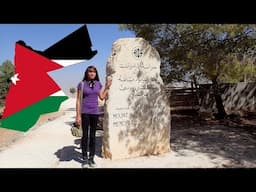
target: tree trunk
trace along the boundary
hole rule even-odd
[[[195,103],[200,105],[200,99],[198,98],[200,98],[198,90],[199,90],[199,88],[195,75],[193,75],[193,81],[195,86],[196,94],[197,103]]]
[[[216,78],[215,80],[212,80],[213,86],[214,95],[217,109],[218,110],[218,114],[216,116],[217,119],[224,119],[226,116],[227,115],[225,110],[224,107],[223,102],[221,96],[221,95],[218,85]]]

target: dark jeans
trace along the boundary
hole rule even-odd
[[[82,114],[82,123],[83,135],[81,141],[81,145],[82,153],[83,157],[87,157],[88,141],[88,134],[89,136],[89,157],[93,158],[95,154],[95,147],[96,129],[99,115],[89,114]],[[89,131],[89,135],[88,133]]]

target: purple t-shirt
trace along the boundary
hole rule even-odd
[[[84,81],[83,96],[82,109],[82,113],[91,114],[99,114],[98,103],[98,96],[100,91],[102,87],[102,85],[99,81],[95,81],[95,85],[94,85],[93,89],[89,87],[89,83],[86,81]],[[81,91],[81,82],[80,82],[77,87],[79,91],[80,89]]]

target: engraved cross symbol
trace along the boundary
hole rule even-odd
[[[133,52],[134,56],[137,58],[139,58],[143,56],[143,51],[139,48],[135,48]]]

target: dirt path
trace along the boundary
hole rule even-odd
[[[101,156],[101,147],[103,131],[97,130],[96,151],[96,156],[95,160],[99,168],[205,168],[228,167],[256,167],[256,130],[251,131],[247,131],[243,129],[233,128],[222,125],[207,125],[193,124],[188,121],[187,124],[181,124],[174,120],[171,134],[171,142],[172,152],[158,156],[147,156],[130,159],[116,160],[103,159]],[[10,167],[8,168],[81,168],[81,159],[80,139],[72,136],[70,132],[70,123],[74,121],[75,113],[75,99],[69,99],[62,104],[61,108],[66,114],[54,120],[50,121],[27,133],[24,137],[16,142],[7,149],[0,152],[0,168]]]
[[[0,167],[3,168],[47,168],[56,167],[59,160],[55,154],[56,150],[69,143],[73,143],[74,138],[71,136],[69,128],[70,128],[69,124],[73,119],[74,113],[70,106],[73,106],[73,100],[68,100],[62,103],[61,110],[66,114],[51,121],[47,121],[47,122],[23,134],[22,138],[19,139],[11,145],[6,149],[0,152]]]

